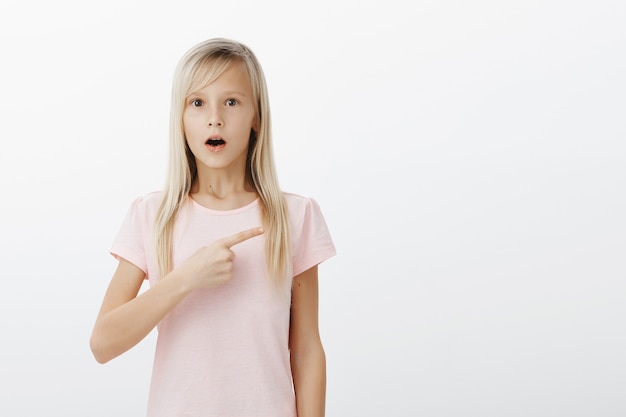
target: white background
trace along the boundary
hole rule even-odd
[[[155,335],[107,365],[97,365],[87,346],[91,328],[115,263],[107,251],[132,199],[161,187],[165,174],[170,85],[175,63],[189,47],[209,37],[226,36],[245,42],[256,52],[266,72],[272,108],[278,169],[283,189],[314,197],[321,204],[339,254],[321,266],[321,329],[328,359],[327,416],[604,416],[626,416],[626,269],[624,253],[626,246],[626,126],[626,3],[622,1],[323,1],[307,2],[248,1],[106,2],[4,0],[0,5],[0,130],[1,248],[0,329],[0,416],[139,416],[144,414]]]

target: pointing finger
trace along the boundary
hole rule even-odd
[[[225,238],[221,240],[222,243],[228,248],[229,248],[253,237],[263,234],[264,232],[263,228],[259,227],[255,228],[246,230]]]

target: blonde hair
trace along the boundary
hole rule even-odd
[[[170,118],[170,149],[168,173],[161,203],[156,215],[154,227],[156,253],[160,276],[164,276],[172,270],[172,237],[175,220],[182,206],[187,200],[192,185],[197,175],[195,159],[186,141],[182,117],[186,98],[192,93],[216,80],[232,63],[242,63],[247,70],[251,82],[256,110],[254,126],[259,128],[251,132],[246,165],[246,184],[259,194],[266,245],[265,252],[270,280],[277,284],[283,283],[290,270],[290,238],[287,208],[278,181],[274,165],[271,141],[271,122],[268,93],[263,71],[255,55],[247,46],[229,39],[215,38],[200,43],[188,51],[181,59],[176,69],[173,82]]]

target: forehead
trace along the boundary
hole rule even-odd
[[[245,93],[252,93],[252,87],[249,73],[245,64],[239,60],[214,60],[200,64],[193,73],[189,88],[189,94],[209,87],[222,87],[240,90]]]

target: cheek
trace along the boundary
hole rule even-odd
[[[255,112],[252,112],[247,114],[244,118],[248,123],[247,123],[254,131],[258,132],[259,126],[259,119],[256,114]]]
[[[183,131],[186,138],[192,138],[194,134],[194,132],[198,130],[195,127],[197,123],[195,122],[193,117],[191,117],[183,115],[182,122]]]
[[[188,126],[190,126],[190,121],[187,119],[189,119],[186,115],[186,113],[183,113],[182,119],[181,121],[182,125],[182,129],[185,135],[189,134],[188,133]]]

